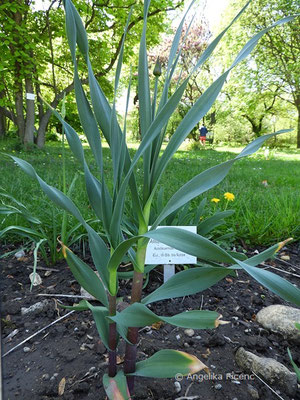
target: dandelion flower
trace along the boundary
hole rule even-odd
[[[213,202],[217,204],[217,203],[221,200],[217,198],[213,198],[212,197],[211,202]]]
[[[225,193],[224,194],[224,198],[228,201],[234,201],[235,197],[235,195],[233,193],[227,192]]]

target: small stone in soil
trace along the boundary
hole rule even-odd
[[[185,329],[184,332],[187,336],[192,337],[195,333],[193,329]]]
[[[180,340],[181,336],[178,334],[177,336],[176,334],[176,339],[179,340]]]
[[[24,353],[26,353],[30,352],[30,348],[28,347],[24,347],[23,349]]]
[[[221,390],[222,389],[222,385],[221,384],[217,384],[213,387],[217,390]]]
[[[181,384],[178,382],[174,382],[175,390],[176,393],[179,393],[181,390]]]
[[[57,378],[58,374],[59,373],[54,373],[52,377],[53,378]],[[50,379],[51,381],[51,378]]]
[[[258,392],[252,385],[248,384],[247,387],[248,392],[253,399],[258,400],[259,398],[259,394]]]
[[[48,302],[49,301],[45,300],[41,302],[38,302],[34,304],[27,308],[23,307],[21,309],[21,313],[23,316],[27,314],[37,314],[45,310],[45,308],[48,306]]]
[[[20,258],[24,257],[25,256],[25,252],[22,250],[21,250],[16,253],[15,254],[15,258],[19,259]]]

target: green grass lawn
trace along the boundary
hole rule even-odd
[[[235,200],[227,205],[228,209],[234,209],[236,213],[227,220],[228,228],[235,231],[235,239],[242,239],[247,243],[253,245],[266,245],[292,237],[300,239],[300,151],[286,151],[276,150],[271,152],[269,159],[265,158],[262,150],[252,156],[237,162],[232,168],[228,176],[222,183],[199,198],[193,200],[192,206],[196,207],[204,196],[208,198],[208,208],[217,207],[210,201],[213,197],[222,199],[218,204],[218,209],[223,209],[227,206],[223,196],[226,191],[235,194]],[[54,219],[59,225],[63,213],[46,198],[37,184],[16,166],[11,159],[0,153],[0,187],[26,205],[29,211],[51,228]],[[179,150],[174,157],[164,175],[160,185],[164,190],[164,199],[165,203],[179,187],[200,172],[219,163],[233,158],[242,148],[208,148],[195,151]],[[6,153],[15,155],[30,162],[45,181],[60,188],[62,187],[62,166],[61,147],[59,143],[49,143],[43,151],[35,150],[28,152],[20,152],[14,149],[14,142],[1,141],[0,146],[0,151]],[[85,218],[94,217],[89,205],[85,190],[84,179],[78,163],[72,155],[68,147],[66,151],[67,181],[69,185],[77,171],[79,174],[72,197]],[[0,230],[9,225],[15,224],[19,225],[26,224],[21,216],[0,217]],[[105,174],[110,179],[111,175],[109,149],[104,145]],[[90,162],[92,171],[97,171],[88,147],[85,154]],[[130,152],[134,153],[136,146],[132,144]],[[137,175],[141,168],[138,164]],[[3,203],[8,202],[2,197]]]

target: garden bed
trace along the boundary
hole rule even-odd
[[[241,346],[257,355],[274,358],[293,371],[287,353],[287,346],[291,350],[295,362],[300,365],[300,350],[295,343],[289,342],[279,334],[270,333],[257,324],[255,317],[257,312],[268,305],[277,304],[287,304],[278,297],[262,287],[246,274],[239,271],[238,278],[228,278],[211,288],[199,294],[151,304],[151,309],[159,315],[172,315],[190,309],[202,309],[216,311],[223,315],[222,319],[231,322],[214,330],[195,330],[193,335],[189,336],[184,330],[173,326],[156,324],[141,330],[138,352],[138,358],[143,359],[160,349],[167,348],[182,350],[195,355],[209,367],[212,375],[207,381],[200,373],[197,380],[184,378],[175,386],[175,379],[155,379],[137,378],[134,399],[174,399],[181,398],[214,400],[223,399],[248,400],[258,398],[267,400],[278,398],[271,390],[256,377],[236,376],[246,372],[238,367],[234,360],[235,351]],[[100,341],[92,316],[89,312],[73,312],[3,357],[3,372],[4,400],[81,399],[106,399],[102,384],[102,376],[106,371],[107,350]],[[56,271],[38,270],[43,280],[41,285],[36,287],[30,292],[29,275],[32,271],[33,260],[31,254],[19,260],[12,256],[1,260],[2,324],[3,355],[8,351],[45,326],[70,312],[59,307],[58,302],[71,305],[80,299],[52,296],[40,296],[40,294],[55,294],[80,295],[80,288],[63,260],[53,267]],[[267,264],[291,273],[300,275],[300,249],[298,244],[294,244],[283,250],[279,257],[284,253],[290,257],[289,261],[278,260],[272,261]],[[157,268],[156,272],[152,272],[145,292],[149,293],[161,284],[163,279],[161,268]],[[22,316],[21,309],[29,307],[38,302],[42,302],[42,308]],[[294,397],[290,397],[274,384],[272,388],[285,400],[300,399],[299,393]],[[279,274],[293,283],[299,285],[299,277],[270,270]],[[124,290],[119,293],[128,302],[127,295],[130,289],[129,281]],[[13,249],[6,247],[1,249],[1,253]],[[48,268],[40,260],[39,267]],[[117,362],[122,363],[122,352]],[[13,331],[15,336],[6,339]],[[124,342],[119,348],[124,351]]]

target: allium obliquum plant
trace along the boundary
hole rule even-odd
[[[212,311],[198,310],[189,311],[172,316],[157,316],[146,305],[162,300],[195,294],[210,287],[229,274],[234,275],[236,269],[243,269],[263,285],[286,300],[300,305],[300,290],[277,275],[258,267],[260,263],[272,256],[283,244],[278,244],[249,259],[240,254],[226,251],[203,236],[172,227],[156,229],[166,218],[182,208],[185,204],[213,187],[223,180],[233,164],[241,158],[253,153],[268,139],[281,132],[272,133],[259,138],[250,144],[235,158],[201,172],[181,187],[158,212],[152,227],[148,228],[152,203],[162,175],[172,157],[187,136],[209,110],[220,92],[230,72],[236,65],[247,57],[262,35],[277,25],[291,21],[293,17],[285,18],[258,33],[243,47],[230,67],[203,93],[180,123],[160,157],[160,153],[167,124],[178,105],[189,81],[189,77],[181,81],[174,92],[170,94],[170,85],[176,68],[182,45],[180,41],[184,19],[180,22],[170,51],[168,64],[162,82],[158,63],[156,67],[154,90],[151,94],[146,45],[147,16],[151,0],[144,0],[144,24],[140,42],[138,76],[138,90],[141,136],[141,144],[132,159],[126,144],[126,116],[123,128],[119,124],[116,111],[116,96],[121,71],[124,43],[130,16],[124,34],[116,71],[113,104],[109,103],[95,78],[89,56],[87,35],[79,15],[70,0],[64,0],[66,16],[66,30],[74,67],[75,92],[79,116],[98,169],[94,176],[85,159],[83,148],[77,133],[54,109],[53,112],[63,125],[70,148],[81,164],[84,171],[87,192],[91,206],[105,229],[106,241],[85,221],[77,207],[67,195],[46,183],[35,171],[30,164],[16,157],[11,157],[26,173],[36,180],[50,199],[77,218],[87,231],[94,265],[99,275],[63,244],[63,253],[70,268],[80,285],[96,298],[101,305],[83,301],[71,308],[91,311],[102,341],[108,350],[109,358],[108,374],[103,377],[104,387],[110,399],[127,399],[133,395],[134,376],[155,377],[174,377],[176,373],[187,374],[196,372],[207,367],[199,360],[190,354],[170,349],[158,351],[153,356],[136,363],[138,328],[160,321],[184,328],[203,329],[217,328],[222,322],[220,314]],[[147,244],[150,237],[196,257],[206,264],[179,272],[145,298],[142,294],[143,278],[150,266],[145,266],[145,256]],[[121,312],[117,311],[119,279],[122,275],[120,265],[126,255],[132,261],[132,281],[131,304]],[[110,146],[113,175],[113,190],[109,190],[104,170],[100,130]],[[226,29],[217,36],[200,57],[190,76],[207,60],[225,33],[249,4],[247,4]],[[78,75],[78,63],[81,58],[86,63],[89,81],[89,101]],[[116,353],[119,337],[123,337],[126,342],[124,369],[117,371]],[[139,188],[136,181],[135,170],[137,163],[142,157],[143,163],[143,186]],[[126,225],[137,218],[138,223],[138,235],[127,237]],[[125,201],[129,193],[135,215],[126,215]],[[162,89],[162,95],[158,97],[158,84]]]

